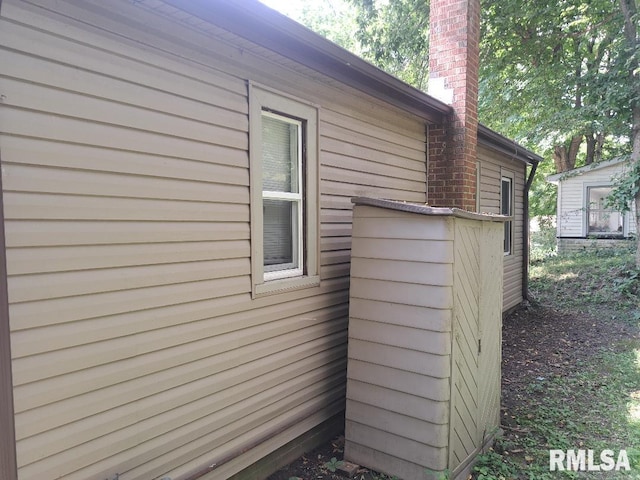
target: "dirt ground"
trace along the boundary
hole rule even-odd
[[[527,385],[552,375],[569,374],[575,367],[576,361],[603,348],[613,347],[618,341],[637,335],[637,330],[624,322],[597,322],[590,316],[559,312],[548,306],[534,304],[521,307],[503,321],[502,422],[506,437],[517,434],[518,426],[510,424],[511,416],[509,412],[522,402]],[[289,480],[296,477],[305,480],[335,480],[345,478],[329,470],[332,458],[343,459],[344,437],[338,437],[331,442],[303,456],[293,463],[272,475],[268,480]],[[359,480],[380,480],[389,478],[363,468],[355,478]]]
[[[518,309],[503,321],[502,407],[503,413],[503,423],[509,426],[509,416],[504,414],[521,403],[525,387],[541,378],[548,378],[553,375],[560,376],[571,374],[578,360],[583,360],[592,352],[596,352],[604,348],[612,348],[619,342],[637,334],[637,329],[625,322],[617,321],[597,322],[593,317],[559,312],[548,306],[532,305]]]

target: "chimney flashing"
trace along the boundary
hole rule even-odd
[[[428,94],[433,97],[448,105],[453,105],[454,94],[453,89],[445,87],[445,78],[430,78],[428,84]]]

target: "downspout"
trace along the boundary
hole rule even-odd
[[[523,300],[528,300],[529,270],[529,240],[530,232],[529,209],[529,193],[538,164],[538,162],[534,161],[526,183],[523,195],[524,218],[523,233],[523,272],[522,295]]]
[[[430,128],[430,124],[426,122],[425,129],[425,174],[426,172],[425,181],[425,204],[429,205],[429,171],[430,164],[429,166],[430,158],[429,150]]]

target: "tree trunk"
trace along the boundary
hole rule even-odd
[[[635,217],[636,223],[636,227],[638,230],[640,223],[640,209],[640,193],[636,195],[635,200],[636,213]],[[640,268],[640,239],[636,234],[637,243],[635,261],[636,268]]]
[[[553,156],[557,174],[571,170],[575,167],[577,155],[583,137],[580,134],[572,138],[568,145],[555,145]]]
[[[586,152],[585,165],[591,165],[594,161],[596,141],[592,134],[587,134],[585,137],[587,147]]]
[[[601,133],[590,133],[585,136],[587,146],[585,162],[585,165],[589,165],[601,161],[602,157],[602,152],[604,141],[604,135]]]
[[[636,0],[620,0],[620,5],[624,20],[624,30],[625,40],[632,56],[629,63],[629,74],[633,92],[631,104],[632,118],[633,119],[631,139],[632,144],[631,161],[632,166],[637,167],[632,170],[637,174],[640,173],[640,78],[638,78],[639,64],[637,53],[640,43],[638,36],[638,16]],[[636,216],[636,228],[640,230],[640,189],[636,194],[635,198]],[[636,267],[640,269],[640,241],[638,241],[636,252]],[[640,182],[640,178],[636,178],[636,182]]]
[[[597,134],[596,135],[596,142],[594,154],[594,162],[599,162],[602,160],[602,156],[605,139],[605,135],[603,133],[599,133]]]

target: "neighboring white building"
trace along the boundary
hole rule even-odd
[[[614,159],[582,167],[569,171],[547,177],[547,181],[558,185],[557,216],[557,239],[559,251],[568,251],[591,246],[616,246],[620,241],[634,237],[637,233],[635,222],[635,208],[632,212],[622,213],[606,207],[606,198],[611,193],[616,177],[623,175],[629,164],[624,159]]]

